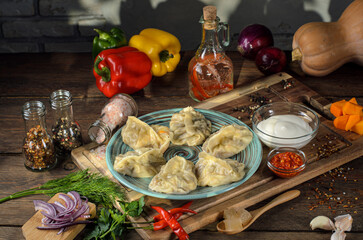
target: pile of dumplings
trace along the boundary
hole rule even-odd
[[[149,125],[135,117],[129,116],[127,121],[121,132],[123,142],[129,146],[134,150],[119,155],[115,158],[114,169],[118,172],[125,175],[141,178],[152,178],[148,188],[154,191],[169,194],[186,194],[194,190],[199,186],[204,187],[208,186],[213,187],[235,182],[241,180],[245,174],[244,169],[244,164],[228,158],[244,150],[252,140],[253,134],[247,127],[234,124],[225,126],[211,135],[212,128],[211,123],[205,116],[191,107],[186,107],[179,112],[172,115],[169,126]],[[196,164],[180,156],[175,156],[168,161],[163,157],[163,153],[168,149],[170,143],[176,145],[184,145],[193,146],[202,145],[202,152],[199,153],[199,159]]]

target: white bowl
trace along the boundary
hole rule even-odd
[[[252,125],[253,129],[258,136],[261,141],[266,145],[271,148],[286,147],[292,147],[298,149],[302,148],[306,145],[316,136],[320,123],[318,115],[311,109],[300,104],[285,102],[277,102],[265,105],[264,105],[257,109],[254,113],[252,119]],[[274,135],[266,132],[266,130],[262,129],[259,123],[273,116],[277,116],[280,115],[293,115],[298,117],[302,119],[311,129],[311,131],[295,137],[283,137]]]

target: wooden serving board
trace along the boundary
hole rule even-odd
[[[48,239],[57,240],[72,240],[85,228],[86,224],[79,224],[68,227],[65,231],[60,234],[56,234],[60,231],[58,230],[40,230],[36,228],[41,225],[41,220],[43,217],[42,213],[38,210],[22,227],[23,236],[28,240],[50,240]],[[63,200],[59,198],[59,193],[55,194],[48,202],[53,203],[56,201],[60,202],[64,204]],[[95,204],[88,202],[90,209],[91,216],[94,217],[96,210]]]
[[[182,216],[181,224],[188,233],[195,231],[206,225],[222,218],[224,209],[232,207],[240,207],[247,208],[272,196],[291,188],[363,155],[363,139],[354,133],[337,130],[333,127],[329,112],[329,102],[312,90],[286,73],[280,73],[259,80],[246,87],[242,87],[195,105],[196,108],[211,109],[226,113],[239,119],[251,127],[250,114],[248,110],[243,111],[237,109],[252,109],[258,105],[253,99],[265,98],[272,102],[285,101],[301,103],[316,109],[320,114],[321,124],[317,136],[306,146],[302,149],[306,154],[308,161],[307,167],[301,174],[290,179],[282,179],[274,176],[272,172],[266,167],[266,156],[270,149],[264,145],[263,150],[263,158],[260,166],[256,173],[247,181],[238,187],[220,195],[204,199],[194,200],[191,208],[199,213],[195,215],[186,215]],[[82,170],[87,168],[106,176],[118,183],[108,170],[105,160],[96,159],[89,151],[97,146],[93,144],[89,144],[76,149],[72,153],[73,160]],[[150,220],[155,213],[148,205],[159,205],[169,209],[183,205],[187,201],[181,201],[161,199],[145,196],[146,205],[144,214],[140,218],[132,220],[139,221]],[[173,237],[172,231],[168,229],[154,232],[150,230],[137,229],[138,233],[145,239],[169,239]],[[125,188],[129,200],[138,199],[142,194]],[[293,82],[293,87],[285,89],[282,83],[289,81]],[[321,150],[328,148],[328,152]]]

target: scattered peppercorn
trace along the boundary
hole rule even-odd
[[[281,82],[283,89],[286,89],[284,90],[294,87],[294,82],[290,79],[286,80],[282,80]]]
[[[56,149],[65,152],[69,152],[74,149],[82,145],[82,138],[81,134],[80,127],[78,123],[70,121],[67,117],[61,117],[61,118],[57,120],[53,128],[52,129],[53,138]]]

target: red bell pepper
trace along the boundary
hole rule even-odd
[[[131,94],[140,90],[147,86],[151,80],[152,76],[151,72],[152,62],[146,54],[132,47],[127,46],[119,48],[103,50],[95,59],[93,72],[96,79],[96,84],[98,88],[103,94],[109,98],[118,93],[122,93]]]

